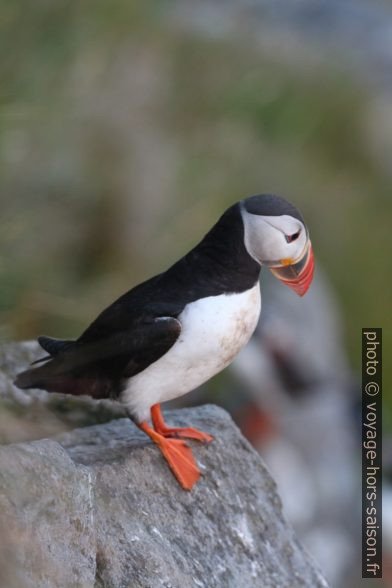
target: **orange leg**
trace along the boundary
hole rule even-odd
[[[193,456],[191,449],[187,446],[185,442],[179,439],[167,439],[162,435],[150,427],[146,422],[142,422],[137,426],[146,433],[159,448],[167,461],[173,473],[182,487],[189,491],[197,481],[201,475]]]
[[[151,407],[151,418],[155,431],[165,437],[178,437],[195,439],[201,441],[209,442],[213,440],[212,436],[193,428],[188,428],[168,427],[165,422],[160,408],[160,404],[156,404]]]

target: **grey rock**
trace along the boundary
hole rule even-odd
[[[156,447],[126,418],[65,433],[54,439],[0,447],[0,528],[7,530],[0,539],[0,554],[8,565],[8,574],[18,582],[3,585],[21,588],[33,586],[48,587],[182,588],[199,587],[213,588],[327,586],[326,582],[282,515],[282,507],[275,484],[257,453],[243,437],[226,412],[210,405],[198,408],[169,412],[166,419],[179,425],[190,424],[212,433],[216,439],[209,445],[191,444],[204,475],[191,492],[185,492],[178,485]]]
[[[63,588],[67,586],[82,587],[93,586],[95,573],[95,545],[92,496],[93,471],[73,462],[66,452],[56,441],[42,440],[30,443],[0,447],[0,517],[2,533],[0,544],[1,580],[4,587],[9,586],[4,577],[4,562],[8,567],[6,576],[13,581],[15,586],[37,588]]]

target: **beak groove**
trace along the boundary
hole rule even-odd
[[[312,247],[310,241],[309,242],[302,256],[293,264],[280,266],[270,267],[271,272],[283,283],[289,287],[302,297],[308,290],[312,281],[314,273],[314,259]]]

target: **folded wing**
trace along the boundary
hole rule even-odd
[[[87,394],[95,398],[118,397],[124,380],[138,373],[157,360],[169,350],[177,339],[181,331],[181,324],[179,320],[170,316],[150,317],[138,321],[129,328],[110,332],[103,330],[95,337],[82,337],[74,342],[40,338],[40,344],[51,354],[41,366],[28,369],[17,376],[15,383],[20,388],[40,388],[53,392],[77,395]]]

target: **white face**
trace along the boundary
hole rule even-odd
[[[303,223],[299,220],[289,215],[271,216],[266,216],[251,214],[242,207],[242,215],[244,224],[245,238],[245,245],[248,252],[255,260],[262,264],[270,266],[285,265],[290,265],[300,258],[303,253],[308,240],[307,232]]]

